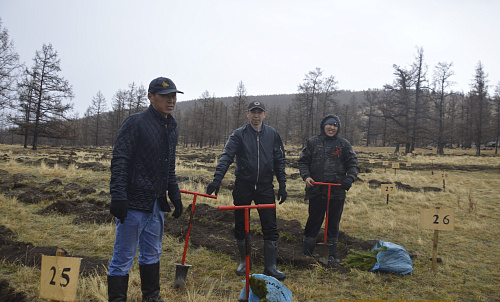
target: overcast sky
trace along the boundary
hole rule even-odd
[[[414,62],[418,47],[423,47],[429,78],[437,62],[453,63],[455,90],[468,92],[479,60],[488,76],[491,93],[500,80],[500,0],[415,0],[411,1],[393,0],[324,0],[199,0],[195,1],[185,0],[0,0],[0,17],[12,40],[22,62],[31,67],[35,51],[50,43],[58,53],[63,76],[73,86],[75,109],[81,117],[98,91],[102,92],[110,106],[113,95],[120,89],[127,89],[132,82],[147,87],[152,79],[159,76],[170,77],[185,94],[178,96],[178,101],[197,99],[206,91],[217,97],[234,96],[239,82],[243,82],[249,95],[280,94],[297,93],[297,88],[308,72],[318,67],[324,71],[324,76],[335,75],[339,89],[360,90],[379,88],[393,82],[393,64],[408,67]]]

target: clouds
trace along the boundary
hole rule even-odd
[[[3,24],[8,30],[22,61],[29,66],[36,50],[41,49],[43,43],[52,43],[61,58],[62,75],[74,86],[76,109],[82,114],[90,104],[93,97],[100,89],[109,103],[118,89],[126,89],[131,82],[147,86],[150,80],[158,76],[169,76],[185,93],[180,100],[196,99],[205,91],[220,97],[234,95],[239,82],[243,81],[249,95],[294,93],[307,72],[319,67],[328,75],[335,75],[341,89],[358,90],[381,87],[393,81],[392,64],[408,66],[413,62],[417,47],[422,47],[430,78],[433,66],[442,61],[454,63],[456,89],[467,91],[479,59],[483,64],[492,86],[500,81],[499,43],[495,33],[500,26],[497,16],[500,6],[496,1],[453,1],[449,0],[408,2],[396,1],[227,1],[120,1],[114,0],[104,1],[24,0],[14,1],[0,0],[0,14]]]

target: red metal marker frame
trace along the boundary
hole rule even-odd
[[[331,187],[334,186],[339,186],[342,184],[336,183],[330,183],[316,182],[311,183],[314,185],[326,185],[328,186],[327,203],[326,213],[325,222],[324,242],[326,245],[327,237],[328,222],[329,212],[329,207],[330,199]]]
[[[249,281],[250,259],[249,230],[250,230],[249,223],[249,209],[268,209],[277,207],[275,204],[260,204],[258,205],[236,206],[219,206],[217,210],[234,210],[243,209],[245,212],[245,245],[246,249],[245,253],[246,263],[246,299],[248,302],[249,294]]]
[[[202,196],[210,198],[217,199],[217,195],[210,195],[202,193],[193,192],[181,189],[180,192],[183,193],[192,194],[194,195],[192,204],[188,230],[186,234],[186,236],[184,250],[182,259],[181,264],[184,265],[186,256],[191,228],[194,214],[195,207],[197,196]]]

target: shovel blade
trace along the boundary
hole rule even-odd
[[[192,265],[187,265],[176,263],[175,262],[176,267],[176,271],[174,283],[174,289],[181,290],[184,288],[186,281],[188,270],[191,266]]]

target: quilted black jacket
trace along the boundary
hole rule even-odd
[[[311,177],[315,182],[336,183],[340,183],[348,177],[353,183],[357,178],[359,172],[357,156],[349,142],[345,139],[336,135],[332,137],[328,137],[324,131],[324,123],[327,118],[334,117],[339,123],[339,132],[340,130],[340,119],[334,115],[326,115],[320,123],[320,134],[312,137],[308,139],[306,145],[303,149],[298,161],[300,174],[303,180]],[[314,186],[306,191],[306,199],[318,193],[318,187],[322,187],[322,192],[328,186]]]
[[[286,180],[285,167],[286,158],[282,141],[280,135],[273,127],[263,125],[261,132],[255,131],[250,124],[248,124],[235,130],[229,138],[216,168],[214,179],[221,181],[236,156],[236,164],[235,175],[238,179],[256,184],[272,184],[275,174],[280,187],[285,187]]]
[[[175,156],[178,136],[176,120],[170,115],[166,118],[156,111],[151,104],[148,109],[132,115],[125,119],[120,128],[113,151],[113,157],[111,163],[111,173],[110,190],[112,201],[127,201],[129,209],[147,212],[152,212],[155,200],[158,199],[162,211],[170,212],[171,210],[166,198],[167,191],[171,202],[175,205],[181,202],[181,196],[176,178],[175,167]]]

